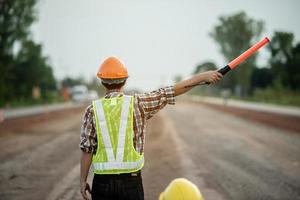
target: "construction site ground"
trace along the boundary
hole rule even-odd
[[[186,177],[198,186],[206,200],[246,200],[261,199],[296,200],[300,198],[300,118],[235,108],[220,106],[204,103],[198,103],[187,101],[178,101],[175,106],[168,106],[149,121],[147,131],[145,151],[146,164],[142,172],[144,184],[146,200],[157,200],[160,193],[173,178]],[[6,120],[0,124],[0,200],[33,200],[37,199],[56,200],[71,200],[82,199],[79,190],[79,166],[80,150],[78,146],[82,117],[85,106],[42,114]],[[92,178],[92,172],[89,177],[89,183]]]

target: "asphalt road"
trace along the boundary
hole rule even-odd
[[[146,200],[156,200],[159,194],[173,178],[185,177],[194,182],[200,189],[206,200],[281,199],[300,199],[300,134],[232,115],[203,105],[184,102],[178,102],[176,106],[169,106],[150,120],[146,140],[146,163],[143,173]],[[67,200],[81,199],[79,191],[79,158],[80,152],[78,147],[81,119],[84,109],[78,108],[58,112],[9,120],[0,124],[0,200],[24,200],[28,199]]]

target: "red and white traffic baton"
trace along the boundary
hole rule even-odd
[[[265,45],[270,42],[269,38],[265,37],[264,39],[259,42],[255,44],[239,56],[233,60],[224,67],[218,70],[222,75],[224,75],[234,68],[249,57],[259,50],[259,49]],[[209,83],[203,82],[199,83],[195,85],[202,85],[207,84]],[[191,86],[187,86],[187,87],[196,86],[194,85],[189,85]]]

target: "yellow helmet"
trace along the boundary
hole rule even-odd
[[[165,190],[165,191],[160,194],[159,200],[204,200],[199,190],[196,185],[184,178],[177,178],[172,181]]]

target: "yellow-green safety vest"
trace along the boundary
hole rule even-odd
[[[144,156],[139,154],[135,149],[133,143],[133,138],[134,134],[133,129],[133,113],[134,105],[133,107],[134,98],[131,96],[124,96],[105,99],[105,98],[93,101],[93,107],[96,126],[97,137],[98,145],[96,154],[93,156],[92,161],[94,173],[99,174],[116,174],[136,172],[142,168],[144,164]]]

